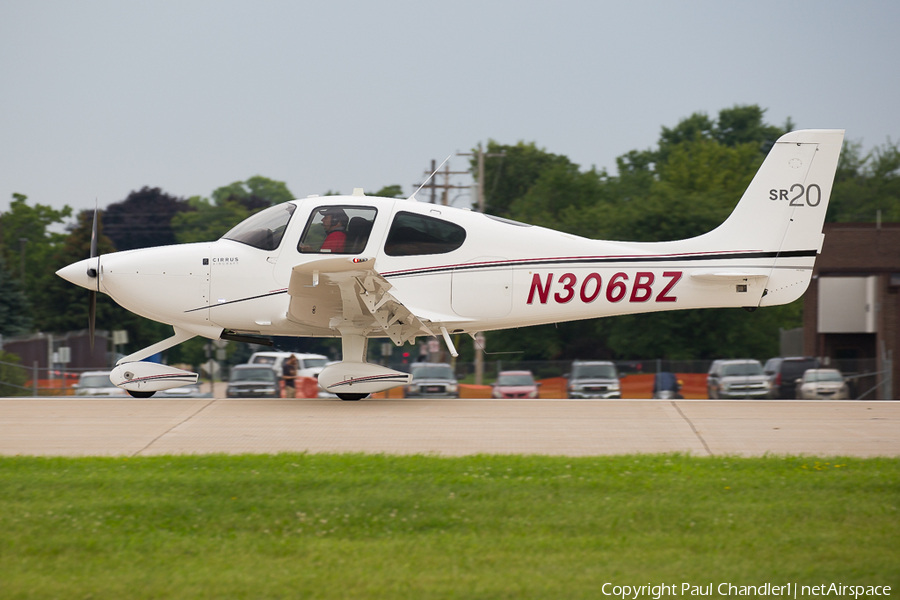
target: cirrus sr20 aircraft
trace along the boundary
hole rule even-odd
[[[358,189],[350,196],[310,197],[273,206],[246,219],[216,241],[125,251],[86,259],[57,271],[60,276],[91,291],[91,317],[97,292],[106,293],[127,310],[174,327],[174,336],[119,360],[110,379],[137,398],[197,380],[197,374],[141,360],[193,337],[257,342],[268,336],[342,337],[342,361],[326,367],[319,375],[319,385],[348,401],[408,383],[411,375],[365,362],[369,338],[388,338],[398,346],[422,336],[442,336],[452,355],[456,354],[450,335],[632,313],[710,307],[763,307],[793,302],[806,291],[823,238],[822,228],[843,139],[844,130],[807,130],[788,133],[776,142],[728,220],[714,230],[691,239],[650,243],[593,240],[464,210],[403,199],[367,197]]]

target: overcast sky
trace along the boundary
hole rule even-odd
[[[662,129],[699,110],[711,115],[736,104],[758,104],[767,110],[766,122],[782,125],[789,116],[799,128],[842,128],[866,150],[900,136],[900,1],[872,1],[552,1],[352,2],[189,0],[130,2],[3,0],[0,4],[0,210],[7,210],[12,192],[27,194],[31,203],[86,208],[118,201],[145,185],[179,196],[208,195],[216,188],[257,174],[285,182],[296,196],[400,184],[408,195],[431,162],[492,139],[505,143],[530,140],[587,168],[593,165],[615,172],[615,158],[629,150],[653,147]],[[451,169],[466,170],[466,159],[454,157]]]

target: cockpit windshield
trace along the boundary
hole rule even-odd
[[[273,206],[251,216],[240,223],[225,234],[222,238],[243,243],[262,250],[271,251],[277,249],[280,244],[289,221],[296,207],[290,202]]]

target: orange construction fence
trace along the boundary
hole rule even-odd
[[[70,376],[67,373],[64,378],[42,379],[37,379],[37,387],[38,395],[47,396],[52,396],[75,395],[75,390],[72,386],[78,382],[78,374]],[[28,390],[32,390],[34,385],[34,380],[28,380],[24,385],[27,394]]]
[[[285,384],[285,377],[281,381],[281,397],[310,398],[317,398],[319,391],[318,381],[313,377],[294,377],[294,392],[293,397],[290,392],[291,388]]]
[[[655,374],[632,374],[620,379],[623,399],[651,399]],[[681,395],[687,399],[707,399],[706,374],[688,373],[676,373],[677,379],[682,382]],[[568,397],[567,380],[561,376],[540,380],[539,397],[543,399],[560,399]],[[491,399],[492,385],[459,384],[459,397],[470,399]],[[316,398],[318,391],[318,384],[314,378],[297,378],[297,398]],[[403,386],[383,392],[375,393],[371,397],[377,399],[396,399],[405,398]]]
[[[648,399],[652,397],[655,374],[634,374],[621,378],[622,397],[629,399]],[[687,373],[676,373],[676,378],[683,383],[680,392],[685,399],[707,399],[707,390],[706,386],[707,374]]]

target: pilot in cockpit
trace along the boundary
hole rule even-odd
[[[347,225],[349,220],[345,211],[339,207],[329,207],[319,211],[315,219],[317,221],[321,219],[320,224],[313,223],[300,246],[301,252],[344,253],[347,242]],[[320,232],[324,231],[324,236],[319,244],[314,238],[316,228]]]

